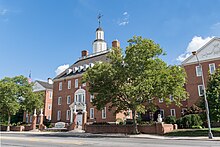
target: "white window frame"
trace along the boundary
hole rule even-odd
[[[105,106],[102,110],[102,119],[106,119],[106,108]]]
[[[66,113],[66,120],[70,120],[70,110],[67,110]]]
[[[57,113],[57,120],[60,121],[61,119],[61,110],[58,110]]]
[[[52,104],[48,104],[48,110],[52,110]]]
[[[90,108],[90,119],[94,119],[94,108]]]
[[[52,99],[53,93],[52,91],[49,91],[49,98]]]
[[[62,82],[59,82],[59,91],[63,90],[62,89]]]
[[[203,94],[201,94],[200,87],[202,87],[204,91],[204,87],[202,86],[204,85],[198,85],[198,94],[199,96],[203,96],[204,94],[204,92],[203,93]]]
[[[78,79],[75,79],[75,88],[78,88]]]
[[[175,109],[170,109],[170,114],[171,116],[175,116],[176,118],[176,113]]]
[[[210,74],[213,74],[215,72],[216,68],[215,67],[215,63],[211,63],[210,65],[209,63],[209,70]],[[214,68],[214,71],[212,73],[211,68],[212,64]]]
[[[71,80],[68,80],[68,89],[71,89]]]
[[[159,103],[163,103],[164,102],[164,98],[159,98]]]
[[[48,120],[51,120],[51,115],[48,115]]]
[[[82,84],[82,87],[85,87],[86,86],[86,82]]]
[[[187,112],[187,108],[182,108],[182,109],[181,111],[184,116],[185,112],[186,110]]]
[[[61,105],[62,101],[62,97],[58,97],[58,105]]]
[[[196,66],[196,75],[197,77],[202,76],[202,67],[200,66]],[[199,67],[201,70],[201,72],[199,72]]]
[[[71,102],[71,96],[69,94],[67,97],[67,104],[70,104]]]
[[[164,111],[164,109],[160,109],[161,118],[165,118]]]
[[[172,101],[173,103],[174,99],[172,95],[171,95],[169,95],[171,103]]]
[[[90,94],[90,102],[92,102],[94,98],[94,95],[92,94]]]

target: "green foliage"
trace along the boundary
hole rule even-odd
[[[203,122],[200,116],[201,115],[195,114],[188,114],[190,115],[185,115],[185,116],[178,119],[177,122],[179,128],[193,128],[194,125],[194,127],[197,126],[202,126]]]
[[[209,107],[210,118],[212,122],[220,122],[220,68],[219,68],[213,73],[215,74],[210,75],[207,88],[207,99]],[[203,100],[203,104],[204,106],[204,102]]]
[[[118,48],[113,48],[110,53],[108,57],[110,60],[110,62],[96,63],[94,67],[86,71],[86,72],[83,76],[83,82],[89,82],[89,93],[95,94],[95,98],[92,103],[100,110],[108,104],[110,105],[110,110],[113,106],[116,110],[116,114],[118,112],[132,110],[133,120],[136,121],[136,116],[137,112],[144,113],[146,108],[146,103],[150,100],[161,98],[165,98],[166,102],[170,104],[169,96],[172,95],[176,104],[180,105],[180,101],[188,96],[187,95],[183,87],[185,80],[186,75],[183,68],[176,66],[169,66],[162,60],[158,57],[164,54],[162,48],[152,40],[146,39],[139,37],[134,36],[132,39],[128,40],[129,45],[130,46],[126,47],[125,55],[123,55],[122,50]]]
[[[174,116],[167,116],[164,120],[165,123],[170,124],[175,124],[176,122],[176,117]]]

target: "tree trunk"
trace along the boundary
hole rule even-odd
[[[8,114],[8,120],[7,131],[10,131],[10,123],[11,117],[9,113]]]
[[[133,133],[136,134],[138,133],[137,122],[136,114],[137,114],[136,110],[132,110],[133,123],[134,129]]]

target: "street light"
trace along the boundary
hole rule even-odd
[[[196,56],[199,66],[201,69],[202,82],[204,91],[204,95],[205,105],[207,118],[208,124],[208,128],[209,132],[208,135],[209,139],[212,139],[213,137],[213,135],[211,131],[210,119],[209,114],[209,110],[208,103],[206,95],[206,90],[205,86],[203,73],[202,66],[198,58],[197,53],[198,52],[194,51],[191,53],[195,56]]]

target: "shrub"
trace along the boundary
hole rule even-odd
[[[170,124],[175,124],[176,122],[176,117],[174,116],[167,116],[164,121],[165,123]]]
[[[186,115],[183,117],[177,120],[178,127],[181,128],[192,128],[194,125],[194,127],[197,126],[201,126],[203,122],[202,121],[201,117],[197,114],[189,114],[191,115]]]

